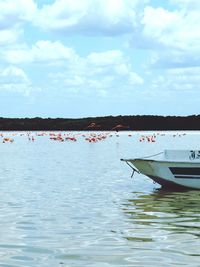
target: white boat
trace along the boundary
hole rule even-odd
[[[126,162],[133,170],[133,174],[136,170],[136,172],[141,173],[147,176],[157,183],[164,187],[173,189],[178,188],[185,188],[200,189],[200,150],[164,150],[166,151],[150,156],[141,158],[129,159],[120,159]]]

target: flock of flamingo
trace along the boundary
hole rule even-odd
[[[91,132],[67,132],[69,133],[61,132],[28,132],[5,132],[0,133],[0,141],[2,138],[2,143],[13,143],[15,139],[14,138],[18,136],[25,137],[26,137],[28,141],[32,142],[36,142],[37,138],[46,136],[47,137],[52,141],[64,142],[68,141],[72,142],[76,142],[81,138],[90,143],[94,143],[105,140],[106,138],[111,137],[119,137],[122,135],[118,133],[120,132],[115,131],[111,131],[107,132],[99,131],[95,132],[93,131]],[[137,133],[132,132],[131,134],[130,130],[127,134],[128,138],[129,137],[137,137],[139,142],[145,142],[152,143],[156,142],[157,137],[167,135],[164,133],[156,133],[149,135],[150,134],[145,135],[143,134],[141,135]],[[177,133],[172,135],[174,137],[180,137],[186,135],[185,133]],[[123,131],[123,136],[127,133]]]
[[[159,133],[155,133],[157,134],[149,135],[141,135],[139,139],[140,142],[146,142],[144,141],[150,142],[154,142],[152,143],[156,142],[156,137],[159,136],[164,136],[167,134],[161,133],[163,134]],[[179,133],[171,135],[174,137],[179,137],[187,135],[184,133]]]

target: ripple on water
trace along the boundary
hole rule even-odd
[[[127,224],[130,227],[123,231],[124,238],[131,242],[132,242],[133,248],[138,249],[137,254],[132,257],[131,258],[135,264],[141,249],[142,257],[140,260],[141,266],[146,266],[145,257],[148,262],[149,266],[154,265],[159,261],[163,262],[162,266],[169,266],[177,264],[187,265],[198,266],[198,264],[200,254],[199,249],[200,243],[198,230],[200,230],[199,217],[195,215],[199,205],[200,195],[200,191],[174,192],[168,192],[160,190],[148,195],[142,195],[127,200],[122,207],[123,212],[127,218]],[[138,244],[142,241],[142,245]]]
[[[1,185],[0,198],[0,225],[1,229],[0,242],[0,267],[34,267],[38,266],[47,267],[80,267],[85,266],[89,267],[156,266],[161,262],[163,266],[199,266],[200,229],[199,216],[200,191],[172,192],[156,190],[157,186],[144,176],[135,175],[135,180],[129,179],[129,170],[119,159],[125,157],[133,156],[134,153],[138,155],[152,154],[152,150],[160,152],[167,145],[181,149],[186,144],[199,144],[199,136],[186,137],[176,140],[168,135],[162,139],[160,136],[155,144],[139,143],[137,134],[133,134],[132,138],[120,133],[116,140],[116,136],[95,144],[87,143],[80,139],[75,143],[66,142],[58,143],[49,141],[48,136],[39,138],[32,144],[22,140],[11,145],[1,145],[1,158],[0,181]]]

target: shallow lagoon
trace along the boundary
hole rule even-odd
[[[90,266],[94,267],[133,266],[157,266],[161,260],[163,266],[199,266],[200,258],[199,248],[200,244],[199,234],[200,226],[200,191],[170,192],[159,190],[159,186],[144,176],[136,174],[131,180],[131,169],[119,159],[150,155],[168,148],[180,148],[184,149],[199,148],[200,144],[200,135],[196,132],[185,133],[172,132],[156,134],[155,142],[140,141],[141,135],[152,136],[153,132],[139,133],[128,132],[114,133],[108,133],[105,139],[97,142],[90,142],[84,139],[91,135],[87,133],[70,133],[70,136],[76,136],[77,142],[69,140],[62,142],[50,140],[49,133],[40,136],[36,133],[29,133],[35,140],[29,140],[27,134],[16,133],[16,136],[8,132],[2,135],[14,139],[13,143],[4,143],[0,140],[1,159],[0,180],[0,227],[1,231],[0,240],[0,266],[9,267],[32,267],[39,266],[43,267],[58,266],[69,267]]]

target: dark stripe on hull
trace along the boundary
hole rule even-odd
[[[200,168],[186,167],[188,168],[180,167],[169,167],[169,168],[172,173],[172,174],[177,175],[199,175],[200,177]]]
[[[170,181],[168,181],[159,177],[153,176],[148,175],[148,177],[149,177],[154,181],[159,184],[164,188],[172,190],[184,190],[188,189],[190,187],[183,186]],[[192,188],[190,188],[190,189],[194,189]]]
[[[200,176],[187,176],[179,175],[175,175],[175,178],[186,179],[200,179]]]

